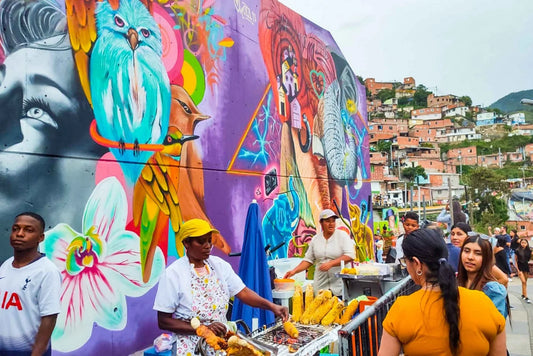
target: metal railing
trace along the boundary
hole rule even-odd
[[[351,321],[339,330],[339,354],[342,356],[373,356],[377,355],[382,334],[382,323],[390,308],[398,296],[409,295],[420,288],[407,276],[396,286],[387,292],[373,304],[369,306]]]

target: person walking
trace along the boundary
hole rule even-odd
[[[430,229],[420,229],[411,233],[403,242],[404,257],[400,262],[405,265],[412,279],[422,289],[407,296],[399,296],[392,306],[383,322],[383,332],[378,356],[398,356],[402,350],[405,355],[447,355],[471,356],[482,355],[506,355],[505,319],[487,296],[483,292],[458,287],[456,277],[452,267],[446,260],[448,253],[444,240],[437,231]]]
[[[529,305],[531,302],[527,294],[527,282],[529,275],[529,261],[531,257],[532,252],[529,246],[529,243],[527,239],[522,238],[520,241],[520,247],[516,251],[517,267],[518,271],[518,275],[521,281],[522,287],[522,299],[526,301]]]

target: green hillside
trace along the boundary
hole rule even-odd
[[[501,98],[489,106],[490,109],[498,109],[505,113],[510,113],[519,111],[524,112],[533,112],[533,106],[528,105],[524,105],[520,103],[521,99],[527,98],[528,99],[533,99],[533,89],[527,90],[511,93]],[[530,116],[529,114],[525,116]]]

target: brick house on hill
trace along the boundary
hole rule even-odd
[[[429,108],[424,108],[411,111],[411,120],[415,121],[415,124],[420,124],[425,121],[428,120],[432,120],[441,119],[442,117],[442,112],[441,108],[431,108],[427,107]]]
[[[380,91],[386,89],[392,90],[394,86],[394,83],[390,82],[377,82],[376,83],[375,78],[368,78],[364,80],[364,84],[366,88],[370,91],[371,95],[375,95]]]
[[[465,106],[465,104],[461,102],[457,96],[453,95],[436,96],[432,93],[430,93],[427,98],[427,106],[431,108],[432,107],[441,107],[453,105],[461,106]]]

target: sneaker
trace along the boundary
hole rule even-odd
[[[521,295],[521,299],[525,299],[526,297],[523,295]]]
[[[524,299],[526,303],[531,304],[531,302],[528,297],[525,297]]]

